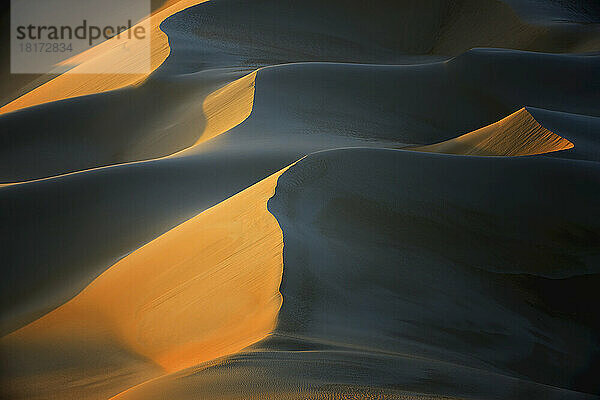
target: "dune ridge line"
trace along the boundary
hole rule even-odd
[[[169,17],[192,6],[203,3],[209,0],[182,0],[169,3],[149,16],[150,28],[150,49],[147,48],[147,42],[129,40],[129,46],[123,46],[112,39],[107,40],[65,61],[76,65],[72,69],[41,85],[12,101],[0,108],[0,115],[41,104],[114,90],[141,83],[165,61],[171,52],[168,37],[160,28],[161,23]],[[148,73],[128,73],[138,62],[147,58],[138,56],[150,50],[150,58],[151,68]],[[118,68],[119,72],[105,74],[85,72],[100,70],[103,65],[110,65],[110,69],[114,70]]]
[[[463,155],[488,156],[521,156],[541,154],[570,149],[575,146],[572,142],[552,132],[540,125],[524,106],[519,110],[497,122],[460,136],[443,142],[429,145],[407,148],[407,150]]]
[[[74,375],[103,374],[79,365],[82,352],[89,356],[119,350],[140,356],[168,374],[237,352],[265,338],[273,331],[282,302],[279,290],[283,272],[283,233],[276,219],[267,209],[267,202],[274,194],[278,179],[288,166],[169,231],[130,254],[105,271],[73,299],[48,314],[1,339],[2,347],[12,353],[26,354],[39,343],[46,343],[45,350],[63,346],[62,358],[66,353],[68,366],[79,371]],[[49,370],[29,377],[27,385],[36,393],[58,393],[87,397],[86,389],[66,387],[61,379],[49,379],[57,371]],[[35,367],[35,358],[47,356],[33,352],[29,365]],[[139,383],[154,376],[140,376]],[[127,388],[122,386],[117,393]]]
[[[206,123],[204,130],[193,145],[166,156],[137,161],[113,164],[97,167],[36,179],[16,182],[0,183],[0,188],[4,187],[24,184],[49,180],[77,174],[119,166],[131,165],[182,156],[189,150],[231,129],[240,124],[250,116],[254,104],[255,82],[258,69],[240,78],[209,94],[203,102],[202,106]]]

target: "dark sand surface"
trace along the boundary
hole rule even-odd
[[[596,372],[600,367],[600,320],[598,315],[600,274],[600,15],[594,1],[521,0],[399,1],[374,6],[356,1],[211,0],[170,16],[160,26],[168,36],[170,55],[142,84],[38,105],[0,115],[0,193],[2,273],[0,305],[2,396],[17,399],[167,399],[218,398],[345,399],[591,399],[600,396]],[[261,303],[240,294],[278,286],[279,292],[261,292]],[[23,86],[11,77],[2,98]],[[272,264],[283,272],[263,274],[261,268]],[[201,322],[218,311],[223,321]],[[281,299],[279,312],[272,313],[273,299]],[[258,272],[243,280],[250,266]],[[222,334],[234,326],[235,338]],[[216,348],[214,335],[225,338]],[[132,289],[136,278],[143,289]]]

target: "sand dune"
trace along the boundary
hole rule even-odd
[[[548,154],[552,156],[592,161],[600,161],[600,137],[596,134],[600,129],[600,118],[586,115],[576,114],[545,110],[537,108],[529,107],[527,109],[531,115],[545,127],[554,132],[559,132],[561,136],[573,142],[576,146],[569,150]]]
[[[374,138],[407,144],[425,144],[444,141],[495,122],[524,106],[597,116],[600,88],[594,72],[600,65],[600,57],[540,54],[505,50],[477,49],[448,61],[417,65],[387,66],[322,63],[303,63],[264,68],[258,73],[257,94],[253,100],[258,111],[238,130],[280,141],[283,135],[313,132],[311,142],[318,140],[318,134],[325,133],[331,137]],[[191,74],[179,74],[179,69],[184,68],[185,58],[177,56],[177,41],[173,53],[161,74],[153,76],[140,87],[53,103],[0,117],[0,128],[5,134],[0,136],[0,177],[4,183],[28,180],[106,165],[165,156],[191,146],[198,141],[207,124],[203,103],[207,95],[248,72],[244,71],[217,70]],[[250,106],[251,96],[239,96],[247,100],[244,116]],[[558,75],[574,77],[566,80],[554,79]],[[528,74],[517,72],[526,65]]]
[[[495,123],[453,139],[436,144],[411,148],[416,151],[485,156],[517,156],[541,154],[569,149],[574,147],[573,143],[544,128],[534,118],[526,109],[522,109]]]
[[[590,220],[598,195],[598,165],[548,158],[507,158],[459,157],[415,152],[369,149],[347,149],[312,154],[283,173],[267,206],[282,227],[284,240],[283,279],[280,291],[284,300],[273,335],[247,350],[215,362],[165,376],[128,390],[114,399],[211,398],[361,398],[491,398],[595,399],[594,355],[599,345],[597,339],[586,335],[598,328],[598,317],[583,305],[599,301],[596,291],[578,292],[586,280],[588,289],[598,284],[598,242],[584,232],[598,232],[598,220]],[[576,191],[593,199],[584,205],[571,195]],[[556,200],[565,207],[556,209]]]
[[[165,61],[170,52],[168,37],[160,28],[161,23],[170,16],[187,8],[201,3],[207,0],[182,0],[166,5],[150,16],[148,22],[151,32],[149,41],[142,41],[131,40],[124,46],[122,42],[115,39],[110,39],[64,62],[74,66],[66,72],[32,90],[0,108],[0,114],[7,113],[45,103],[103,92],[138,84],[145,79]],[[140,69],[139,63],[150,59],[150,71],[146,73],[131,73]],[[96,73],[107,65],[107,70],[119,72],[107,73]]]
[[[247,75],[210,94],[203,103],[203,110],[206,121],[206,125],[204,130],[195,145],[209,140],[218,135],[226,132],[243,122],[249,116],[252,111],[254,100],[254,93],[255,81],[257,70]]]
[[[76,100],[72,103],[55,103],[44,109],[37,108],[8,116],[0,123],[10,132],[15,126],[24,131],[31,123],[32,118],[38,117],[50,126],[60,126],[57,121],[66,113],[73,112],[79,115],[53,132],[41,130],[24,132],[17,140],[11,134],[3,139],[7,146],[3,152],[3,178],[12,183],[38,179],[86,169],[153,158],[165,157],[227,130],[242,122],[249,114],[252,108],[253,84],[253,72],[234,84],[236,78],[247,73],[240,71],[210,71],[195,78],[191,83],[189,79],[171,80],[165,83],[157,82],[133,92],[116,93]],[[88,111],[96,108],[103,109],[97,116],[98,123],[92,128],[86,129],[87,135],[81,134]],[[170,107],[164,108],[159,100],[153,100],[150,95],[162,94],[178,88],[178,94],[169,96],[172,102]],[[26,153],[32,162],[26,164],[19,162]],[[118,108],[134,101],[134,106],[127,107],[132,113]],[[50,153],[46,150],[51,146],[56,147],[56,151]],[[139,115],[147,116],[147,121],[140,122]]]
[[[571,84],[498,75],[498,79],[476,91],[469,88],[486,81],[489,67],[483,60],[487,57],[510,70],[526,63],[541,76],[579,68],[581,78],[591,77],[598,57],[576,57],[481,50],[446,63],[394,67],[321,63],[305,63],[264,68],[256,73],[253,97],[250,77],[234,91],[224,90],[214,97],[216,109],[227,109],[226,114],[216,113],[210,119],[238,122],[253,108],[248,118],[235,127],[171,158],[92,170],[37,182],[0,188],[0,205],[11,212],[6,216],[3,234],[11,251],[6,254],[6,263],[15,267],[2,292],[2,324],[5,333],[19,327],[69,299],[118,259],[193,216],[312,152],[341,147],[401,147],[411,143],[443,141],[496,121],[522,106],[521,100],[540,106],[556,107],[561,96],[565,101],[564,109],[589,111],[598,99],[593,80],[577,80]],[[545,113],[543,127],[552,120],[557,129],[549,128],[577,146],[552,155],[594,160],[595,120],[562,113]],[[203,120],[202,106],[205,97],[194,97],[213,77],[203,78],[206,74],[195,74],[169,82],[171,88],[188,88],[192,94],[177,99],[178,104],[187,104]],[[3,161],[16,168],[32,167],[39,156],[31,142],[25,141],[21,152],[3,153]],[[42,107],[35,109],[36,117],[46,117],[44,124],[51,128],[61,127],[55,118],[68,112],[77,115],[86,105],[80,100],[55,105],[63,111],[45,114]],[[116,141],[141,118],[134,111],[130,125],[114,126],[115,136],[107,139],[119,147],[132,147]],[[26,132],[26,119],[18,119],[19,114],[31,113],[33,109],[4,116],[0,121]],[[112,102],[121,99],[117,93],[94,96],[88,100]],[[161,86],[141,87],[134,91],[144,97]],[[192,130],[186,141],[191,147],[202,133]],[[168,118],[159,102],[156,118]],[[102,122],[109,118],[98,118],[98,135],[102,137]],[[139,129],[141,135],[148,134],[143,124]],[[543,110],[527,108],[537,115]],[[533,94],[538,91],[545,93],[539,98]],[[2,168],[3,173],[11,173],[11,168]],[[39,172],[48,165],[38,164]],[[35,291],[29,290],[32,284],[39,288]],[[65,159],[74,154],[65,152]]]
[[[178,46],[190,48],[188,34],[195,35],[193,51],[202,53],[197,56],[205,66],[217,67],[230,66],[260,66],[285,62],[312,60],[346,62],[397,63],[407,59],[404,55],[420,56],[425,54],[456,55],[475,47],[497,47],[550,52],[581,52],[599,50],[598,31],[595,27],[583,24],[574,24],[566,28],[560,25],[540,26],[523,21],[509,5],[497,0],[448,2],[421,2],[407,1],[390,3],[373,9],[358,1],[329,1],[325,7],[321,2],[310,0],[302,2],[263,0],[250,3],[246,0],[208,2],[201,7],[190,8],[205,0],[182,0],[168,3],[150,17],[152,40],[151,49],[139,48],[133,52],[151,51],[151,70],[158,68],[170,54],[169,40],[160,27],[162,22],[166,31],[175,26],[190,30],[179,37],[173,35],[172,39]],[[128,54],[124,56],[120,48],[115,48],[109,40],[72,59],[74,69],[43,84],[1,108],[0,114],[48,102],[112,90],[140,83],[149,75],[128,73],[139,59]],[[117,64],[122,73],[106,74],[86,74],[109,62],[113,70]],[[516,7],[529,15],[528,7]],[[558,9],[548,15],[562,15]],[[174,18],[168,18],[186,9]]]
[[[397,1],[373,6],[361,1],[225,0],[213,1],[172,0],[150,16],[153,32],[152,51],[152,73],[140,75],[60,75],[0,109],[0,183],[0,197],[3,274],[0,290],[1,397],[39,399],[385,398],[396,399],[593,399],[600,394],[595,373],[600,367],[600,321],[593,305],[600,303],[600,196],[600,86],[600,55],[571,53],[600,49],[599,31],[587,0],[572,7],[558,0],[537,14],[539,0]],[[74,59],[76,73],[113,61],[125,72],[140,59],[124,56],[107,42]]]
[[[276,220],[267,210],[266,202],[272,195],[281,171],[178,226],[124,258],[102,274],[72,300],[41,318],[3,338],[1,344],[6,351],[3,364],[13,372],[3,376],[3,389],[12,398],[104,398],[149,379],[149,374],[157,375],[160,370],[172,372],[239,351],[265,337],[274,327],[281,300],[278,290],[282,273],[282,233]],[[90,360],[103,357],[115,362],[103,368]],[[126,374],[128,379],[120,379],[113,374]],[[57,346],[63,349],[58,355],[55,350]]]
[[[596,200],[584,207],[570,194],[576,191],[597,198],[596,170],[581,162],[547,158],[473,158],[390,150],[348,149],[316,153],[187,221],[114,264],[71,301],[2,339],[5,369],[3,388],[13,398],[103,398],[128,399],[245,398],[249,395],[289,399],[357,396],[371,398],[512,398],[516,395],[555,399],[591,399],[595,377],[581,373],[591,361],[587,355],[599,346],[595,339],[582,340],[598,323],[593,311],[580,306],[597,300],[592,292],[576,295],[582,278],[595,286],[599,280],[597,242],[586,239],[586,232],[598,231],[597,220],[590,220]],[[558,317],[550,311],[556,290],[570,295],[559,307],[572,317]],[[564,209],[554,208],[555,200],[564,205]]]
[[[338,64],[330,63],[301,63],[262,68],[257,76],[253,112],[243,123],[216,139],[220,145],[242,143],[249,135],[272,147],[276,143],[281,147],[311,148],[308,143],[322,142],[326,148],[347,146],[357,139],[363,139],[361,146],[375,139],[393,146],[431,143],[447,140],[496,122],[526,105],[539,108],[594,115],[598,112],[592,105],[600,103],[593,70],[599,65],[600,58],[593,56],[567,56],[484,49],[476,49],[449,61],[417,65],[391,66]],[[580,78],[563,82],[552,78],[559,73]],[[528,75],[519,74],[519,65],[527,65]],[[574,143],[578,134],[574,132],[569,140]],[[586,136],[593,137],[593,128],[589,128]]]
[[[0,40],[0,107],[5,105],[58,76],[60,74],[11,74],[10,55],[10,10],[9,3],[0,5],[0,31],[4,32]],[[150,0],[151,11],[155,12],[173,4],[178,0]]]
[[[382,3],[375,8],[359,0],[331,0],[326,3],[316,0],[295,1],[291,0],[225,0],[205,3],[202,7],[190,9],[165,23],[165,30],[169,33],[169,27],[189,26],[188,35],[175,41],[187,41],[204,62],[213,68],[224,64],[258,66],[288,62],[313,61],[355,62],[385,64],[406,63],[407,56],[438,55],[446,56],[459,54],[475,47],[494,47],[546,52],[575,52],[598,51],[598,28],[590,24],[557,24],[547,26],[526,22],[506,3],[498,0],[422,1],[407,0]]]

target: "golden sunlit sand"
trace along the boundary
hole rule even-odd
[[[110,39],[97,45],[86,51],[73,57],[64,63],[75,65],[72,69],[47,82],[0,108],[0,114],[6,113],[37,105],[70,98],[94,94],[122,88],[141,83],[166,60],[170,53],[168,37],[160,28],[160,24],[170,16],[185,9],[204,2],[208,0],[182,0],[175,2],[170,2],[149,17],[149,21],[142,22],[150,25],[150,41],[130,40],[126,39],[120,40]],[[150,54],[150,70],[146,73],[135,73],[141,68],[140,63],[148,60],[148,54]],[[108,73],[96,73],[104,69],[111,71],[119,71]]]
[[[377,8],[360,1],[280,0],[248,1],[168,0],[145,20],[151,28],[151,44],[108,40],[64,62],[71,70],[32,89],[0,109],[2,141],[0,200],[4,222],[0,398],[37,400],[348,399],[498,399],[535,398],[585,400],[597,397],[594,353],[598,348],[598,319],[589,306],[598,302],[600,252],[599,195],[598,93],[593,79],[600,57],[571,52],[597,49],[593,12],[582,21],[576,7],[534,23],[505,0],[380,3]],[[150,69],[139,73],[149,54]],[[99,96],[80,97],[126,88]]]
[[[411,150],[429,152],[484,156],[520,156],[541,154],[569,149],[574,147],[573,143],[542,127],[524,107],[516,112],[497,122],[456,138],[435,144],[410,148]]]
[[[202,108],[205,121],[205,126],[200,136],[194,144],[188,148],[167,156],[153,159],[154,160],[176,156],[180,156],[187,155],[189,150],[193,151],[195,147],[231,129],[240,124],[249,117],[252,111],[254,102],[255,82],[256,75],[258,71],[254,71],[232,82],[210,94],[206,97],[202,104]],[[41,181],[74,174],[87,172],[91,170],[106,167],[99,167],[90,169],[63,174],[50,177],[25,181],[0,184],[1,187]],[[131,162],[130,164],[147,161],[149,160]]]
[[[139,374],[139,383],[156,373],[157,366],[166,373],[176,371],[236,352],[266,337],[274,328],[282,300],[279,290],[283,265],[283,236],[277,221],[267,210],[267,201],[273,195],[277,181],[284,169],[180,225],[116,263],[70,301],[36,321],[2,338],[2,349],[12,356],[7,362],[20,363],[22,377],[5,383],[15,398],[23,398],[32,393],[51,398],[64,398],[75,395],[79,398],[96,398],[95,389],[72,384],[78,380],[104,381],[110,379],[113,373]],[[108,371],[86,366],[85,359],[98,357],[121,360],[125,365],[112,365]],[[46,370],[37,358],[58,363]],[[107,387],[103,393],[123,390],[127,387]],[[64,351],[53,354],[54,349],[62,347]],[[61,364],[65,369],[54,370]],[[126,382],[131,386],[134,377]]]
[[[207,121],[204,131],[198,140],[195,145],[209,140],[216,136],[229,130],[243,122],[249,116],[252,111],[254,101],[255,85],[257,70],[247,75],[210,94],[205,100],[203,104],[203,111]]]

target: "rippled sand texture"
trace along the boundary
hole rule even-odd
[[[4,354],[5,362],[15,368],[2,379],[5,390],[11,398],[104,398],[163,372],[173,372],[236,352],[264,338],[273,330],[281,302],[279,290],[283,264],[282,250],[283,246],[282,232],[275,218],[266,210],[267,203],[283,170],[189,220],[132,253],[108,269],[72,300],[36,321],[3,338],[1,346],[11,350]],[[61,359],[59,366],[51,361]]]
[[[124,56],[108,41],[73,59],[74,69],[39,86],[0,109],[0,188],[2,275],[0,282],[0,397],[10,399],[116,399],[123,400],[206,399],[596,399],[600,397],[597,375],[600,363],[600,169],[600,9],[594,1],[492,0],[366,2],[349,0],[220,0],[202,1],[171,0],[149,16],[153,34],[152,51],[152,74],[73,74],[111,62],[125,71],[140,60],[134,55]]]
[[[280,177],[274,197],[269,200],[269,211],[277,218],[284,233],[283,303],[273,335],[247,350],[197,369],[190,369],[145,383],[120,395],[118,399],[207,398],[326,398],[419,398],[419,392],[450,398],[502,398],[589,399],[596,397],[564,388],[568,380],[591,361],[585,349],[593,346],[588,323],[593,311],[574,320],[562,319],[539,311],[557,303],[554,291],[558,288],[571,298],[570,305],[562,304],[558,309],[585,304],[591,297],[575,295],[583,279],[591,279],[590,286],[598,283],[596,276],[581,277],[591,265],[584,261],[590,249],[598,258],[598,240],[585,244],[587,233],[598,231],[598,221],[587,220],[595,205],[574,207],[573,189],[585,186],[584,193],[597,199],[592,180],[580,172],[589,170],[586,165],[565,165],[561,160],[464,157],[457,159],[422,153],[375,149],[349,149],[318,153],[298,162]],[[555,229],[566,233],[559,235],[546,228],[549,220]],[[580,336],[576,344],[569,339],[576,330]],[[569,208],[557,209],[553,203],[557,200]],[[550,185],[556,179],[566,183],[561,186]]]
[[[254,90],[256,75],[256,71],[247,75],[208,95],[203,104],[203,111],[207,121],[205,128],[195,145],[207,141],[220,134],[228,131],[241,123],[250,115],[254,101]]]
[[[490,156],[517,156],[541,154],[569,149],[574,147],[573,143],[549,131],[539,124],[527,110],[524,108],[497,122],[461,136],[441,143],[413,148],[413,150],[419,151],[469,155]]]

